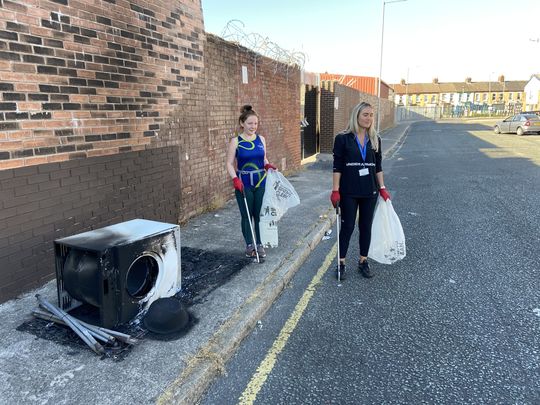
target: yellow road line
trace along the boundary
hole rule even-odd
[[[281,352],[285,346],[289,337],[293,332],[315,291],[318,284],[330,266],[331,262],[335,259],[337,252],[337,246],[335,243],[331,250],[328,254],[299,301],[291,315],[280,332],[274,343],[252,377],[249,383],[239,399],[239,405],[244,405],[253,404],[258,393],[264,384],[268,376],[271,372],[277,360],[277,357]]]

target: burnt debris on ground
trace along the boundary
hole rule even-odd
[[[210,293],[220,286],[225,284],[244,267],[252,262],[250,259],[220,251],[208,251],[187,247],[181,247],[182,290],[175,295],[187,308],[198,303],[203,302]],[[69,328],[44,319],[30,318],[15,329],[29,333],[39,338],[52,341],[58,344],[71,347],[67,355],[77,355],[81,352],[89,350],[87,345]],[[141,341],[145,339],[160,340],[175,340],[184,337],[199,320],[189,312],[189,322],[186,328],[178,333],[162,335],[148,331],[138,317],[129,324],[118,326],[115,330],[128,334]],[[121,361],[127,357],[132,350],[133,346],[117,341],[114,345],[105,345],[105,354],[100,358],[104,359],[108,358],[114,361]],[[88,304],[84,304],[68,312],[74,317],[91,324],[98,324],[97,310]],[[29,308],[29,313],[33,310]]]
[[[214,290],[228,281],[245,266],[253,262],[251,259],[236,255],[232,255],[222,251],[207,251],[199,249],[187,247],[182,247],[181,251],[182,257],[182,290],[175,295],[188,307],[201,302]]]

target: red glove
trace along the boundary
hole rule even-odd
[[[387,192],[385,188],[382,188],[378,190],[380,195],[384,200],[385,201],[390,200],[390,196],[388,192]]]
[[[331,202],[334,207],[337,207],[337,205],[340,201],[340,195],[339,191],[333,190],[330,197]]]
[[[242,181],[237,177],[236,177],[234,178],[233,179],[233,184],[234,188],[240,192],[243,192],[244,188]]]
[[[268,164],[265,164],[264,168],[267,172],[270,169],[277,170],[277,167],[276,167],[270,163],[266,163]]]

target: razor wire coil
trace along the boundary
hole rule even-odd
[[[227,41],[235,43],[240,46],[244,47],[254,52],[255,63],[269,63],[273,65],[275,72],[280,71],[288,71],[289,68],[295,68],[304,69],[306,57],[305,53],[298,51],[289,51],[281,47],[276,43],[258,33],[252,32],[248,33],[244,30],[245,24],[239,20],[230,20],[226,25],[222,32],[221,37]],[[258,58],[257,54],[266,57],[267,59]]]

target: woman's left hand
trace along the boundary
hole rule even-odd
[[[386,190],[385,188],[383,188],[379,189],[379,191],[380,196],[384,199],[384,201],[390,200],[390,195]]]
[[[267,172],[269,169],[276,170],[277,170],[277,167],[276,167],[270,163],[266,163],[268,164],[265,164],[264,168]]]

